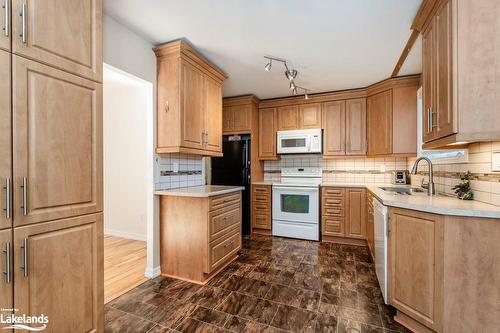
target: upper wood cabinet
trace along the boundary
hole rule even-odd
[[[53,0],[38,1],[34,0],[12,0],[12,52],[92,80],[102,82],[102,0],[67,0],[63,1]]]
[[[157,59],[157,153],[170,153],[177,152],[211,156],[222,156],[222,84],[226,76],[202,57],[184,40],[166,44],[154,49]]]
[[[260,109],[259,112],[259,159],[277,159],[276,148],[276,125],[277,119],[276,112],[277,114],[276,108],[269,108],[265,109]]]
[[[11,192],[13,187],[12,180],[12,141],[11,137],[12,133],[11,104],[11,82],[10,78],[11,72],[11,55],[7,52],[0,49],[0,77],[10,79],[0,79],[0,151],[2,155],[0,159],[0,188],[1,192],[0,197],[1,208],[0,213],[0,229],[12,227],[12,211]]]
[[[322,115],[322,128],[324,129],[323,136],[323,156],[340,156],[345,155],[346,151],[345,111],[346,102],[342,100],[342,101],[327,102],[323,104]]]
[[[13,56],[13,135],[14,143],[13,158],[14,164],[13,191],[15,219],[14,224],[21,225],[98,212],[102,209],[102,85],[19,56]]]
[[[443,281],[443,222],[440,216],[407,210],[391,209],[389,221],[388,280],[388,286],[389,304],[427,326],[438,332],[442,332]]]
[[[299,129],[299,105],[291,105],[289,106],[277,107],[277,115],[278,123],[277,125],[278,131],[289,130],[294,130]]]
[[[346,131],[345,129],[346,137],[346,155],[365,155],[367,147],[366,146],[366,98],[362,98],[358,99],[346,100]]]
[[[103,332],[103,241],[103,227],[102,214],[94,214],[16,228],[14,232],[13,252],[14,256],[14,307],[27,316],[38,316],[42,314],[48,316],[47,330],[53,332]]]
[[[299,110],[299,129],[314,129],[321,128],[322,124],[321,120],[322,116],[321,107],[322,107],[320,103],[314,103],[310,104],[304,104],[300,105]]]
[[[11,0],[3,0],[0,6],[0,10],[1,16],[0,21],[1,25],[0,34],[0,49],[11,51],[11,38],[12,34],[11,25],[11,14],[10,10],[11,6]]]
[[[500,26],[498,22],[498,1],[494,0],[477,1],[443,0],[435,5],[422,31],[423,96],[422,125],[424,148],[439,148],[461,142],[500,141],[500,119],[498,112],[500,105],[498,94],[500,87],[500,77],[494,73],[500,72],[500,40],[496,37],[500,36]]]
[[[369,97],[368,98],[368,117],[367,115],[368,123],[368,155],[387,155],[392,153],[392,91],[388,90]]]
[[[258,106],[259,100],[253,95],[247,95],[243,96],[224,98],[223,103],[223,134],[230,134],[257,133],[258,125]]]

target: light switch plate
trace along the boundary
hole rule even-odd
[[[500,172],[500,151],[493,151],[492,154],[492,171],[495,172]]]

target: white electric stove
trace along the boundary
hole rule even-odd
[[[281,173],[281,182],[273,185],[272,191],[273,209],[272,207],[273,235],[278,236],[302,239],[319,241],[319,187],[322,181],[322,168],[309,167],[297,168],[282,168]]]

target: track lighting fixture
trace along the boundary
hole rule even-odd
[[[298,75],[298,71],[295,69],[289,69],[288,65],[286,60],[274,57],[266,56],[264,56],[264,58],[269,60],[269,62],[265,65],[264,69],[267,71],[270,71],[272,67],[272,62],[275,61],[282,62],[285,68],[285,76],[289,81],[289,87],[293,95],[297,95],[298,93],[298,89],[300,89],[304,91],[304,97],[306,100],[309,99],[309,90],[305,88],[297,86],[294,81]]]

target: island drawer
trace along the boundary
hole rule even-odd
[[[236,224],[230,232],[222,241],[218,242],[214,242],[210,243],[209,248],[209,258],[207,270],[207,273],[211,272],[217,268],[221,264],[236,254],[241,248],[241,235],[240,226]]]
[[[212,197],[210,198],[209,203],[209,207],[210,211],[213,211],[233,204],[241,201],[241,191],[237,191],[239,192]]]
[[[230,227],[236,224],[240,224],[242,215],[241,205],[233,205],[229,207],[210,214],[209,221],[209,226],[210,242],[218,238],[227,233]]]

